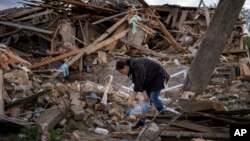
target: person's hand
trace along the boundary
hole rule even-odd
[[[128,101],[128,107],[130,108],[134,107],[135,103],[135,99],[137,92],[133,91],[129,96]]]
[[[143,96],[144,100],[142,101],[146,102],[150,102],[150,100],[148,96],[147,95],[146,91],[143,91]]]
[[[128,102],[128,106],[129,108],[133,108],[135,103],[134,100],[129,100]]]

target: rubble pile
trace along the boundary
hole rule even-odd
[[[156,112],[154,108],[145,114],[127,115],[127,99],[132,90],[132,83],[127,77],[120,74],[113,69],[117,60],[132,57],[138,57],[147,56],[161,63],[171,76],[170,80],[161,94],[161,99],[165,106],[180,92],[192,60],[197,51],[214,11],[202,3],[197,7],[182,7],[174,5],[152,6],[147,5],[143,0],[133,1],[96,0],[92,1],[68,0],[59,0],[55,1],[45,0],[40,1],[32,0],[22,0],[26,7],[0,11],[0,122],[1,132],[9,132],[35,124],[39,125],[39,138],[43,140],[51,140],[54,131],[60,132],[56,140],[90,140],[95,139],[104,140],[121,139],[134,140],[143,128],[152,118]],[[198,96],[185,113],[179,113],[194,95],[190,92],[183,93],[180,99],[168,108],[173,111],[171,115],[159,115],[143,139],[148,140],[171,138],[188,138],[199,141],[199,138],[229,140],[229,124],[243,124],[249,122],[250,85],[249,81],[250,75],[248,50],[244,48],[243,39],[243,21],[239,18],[231,34],[221,58],[220,62],[211,79],[210,84],[204,93]],[[180,114],[180,118],[170,126],[165,127],[175,114]],[[143,96],[137,95],[137,104],[143,103]],[[163,130],[159,137],[154,135]],[[142,118],[142,125],[137,125]]]

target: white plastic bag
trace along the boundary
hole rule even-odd
[[[136,105],[132,108],[128,108],[126,114],[129,115],[139,115],[143,113],[148,112],[151,110],[151,106],[150,103],[141,103],[137,105]]]

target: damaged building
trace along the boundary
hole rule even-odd
[[[208,8],[202,0],[198,7],[184,7],[176,5],[167,5],[151,6],[142,0],[135,1],[129,0],[93,0],[89,1],[77,0],[23,0],[24,7],[7,9],[0,12],[0,133],[20,133],[25,141],[29,136],[21,131],[27,130],[35,125],[36,129],[35,140],[70,140],[74,141],[101,140],[139,140],[156,140],[172,139],[197,141],[210,140],[229,140],[229,124],[247,124],[250,120],[249,114],[250,106],[250,67],[249,50],[244,44],[243,40],[244,36],[243,29],[245,22],[239,17],[235,23],[229,35],[217,65],[204,92],[198,96],[190,103],[195,94],[189,91],[180,95],[192,63],[215,13],[216,8]],[[132,82],[126,77],[115,70],[115,65],[117,60],[130,57],[147,57],[155,60],[161,64],[170,75],[170,79],[161,93],[160,99],[172,113],[168,115],[158,115],[154,106],[149,112],[132,115],[126,113],[129,94],[133,91]],[[142,95],[137,94],[137,105],[143,102]]]

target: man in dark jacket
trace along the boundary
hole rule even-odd
[[[149,101],[148,97],[150,100],[155,106],[158,112],[161,112],[162,115],[166,111],[162,110],[164,109],[162,102],[159,99],[160,92],[164,87],[164,80],[168,81],[169,77],[168,73],[167,73],[161,65],[155,61],[152,60],[147,58],[131,58],[127,60],[121,60],[116,63],[116,70],[117,70],[121,73],[128,75],[129,78],[132,78],[132,82],[134,83],[134,90],[132,94],[130,94],[128,104],[129,108],[134,106],[135,98],[138,92],[143,92],[144,100],[145,102]]]

